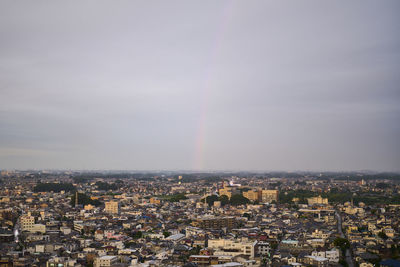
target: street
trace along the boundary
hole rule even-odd
[[[346,238],[342,230],[342,219],[339,213],[336,210],[336,215],[338,222],[338,232],[342,238]],[[346,249],[346,251],[345,258],[347,263],[349,267],[354,267],[353,261],[351,255],[350,249]]]

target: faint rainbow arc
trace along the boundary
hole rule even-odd
[[[235,1],[228,1],[228,5],[225,6],[222,12],[222,16],[221,23],[216,33],[215,45],[211,53],[210,66],[206,71],[204,84],[200,100],[201,101],[200,108],[200,115],[198,120],[198,124],[196,137],[195,148],[195,155],[194,170],[202,170],[203,168],[205,139],[206,131],[206,124],[208,112],[208,107],[210,99],[211,88],[213,79],[215,74],[215,68],[219,54],[221,53],[224,38],[233,15]]]

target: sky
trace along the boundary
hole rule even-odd
[[[211,170],[321,170],[338,171],[359,170],[400,171],[400,15],[400,1],[319,1],[216,1],[212,0],[194,1],[6,1],[0,1],[0,168],[10,169]]]

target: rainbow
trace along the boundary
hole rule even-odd
[[[201,92],[200,103],[200,115],[198,118],[198,124],[195,145],[194,170],[202,170],[204,166],[204,152],[206,133],[206,126],[208,111],[208,106],[210,98],[215,71],[215,67],[218,59],[218,55],[220,55],[225,35],[234,13],[236,1],[226,1],[227,5],[223,8],[221,16],[221,22],[216,32],[215,45],[210,54],[210,62],[209,67],[206,72],[205,77],[203,88]]]

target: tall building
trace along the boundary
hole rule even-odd
[[[260,201],[261,199],[261,190],[259,190],[251,189],[251,190],[243,192],[243,196],[250,200],[251,201]]]
[[[35,218],[33,216],[32,217],[30,212],[27,213],[29,214],[23,215],[20,217],[20,221],[21,229],[23,231],[32,231],[32,230],[34,227],[35,222]]]
[[[110,202],[105,202],[105,212],[111,214],[119,214],[119,202],[117,201],[108,201]]]
[[[254,189],[253,189],[243,192],[243,196],[250,200],[251,201],[258,201],[262,203],[270,203],[274,201],[277,202],[278,200],[278,190],[274,190],[258,189],[260,190]]]
[[[264,203],[270,203],[274,201],[277,202],[278,200],[278,190],[264,190],[264,188],[261,192],[261,202]]]

